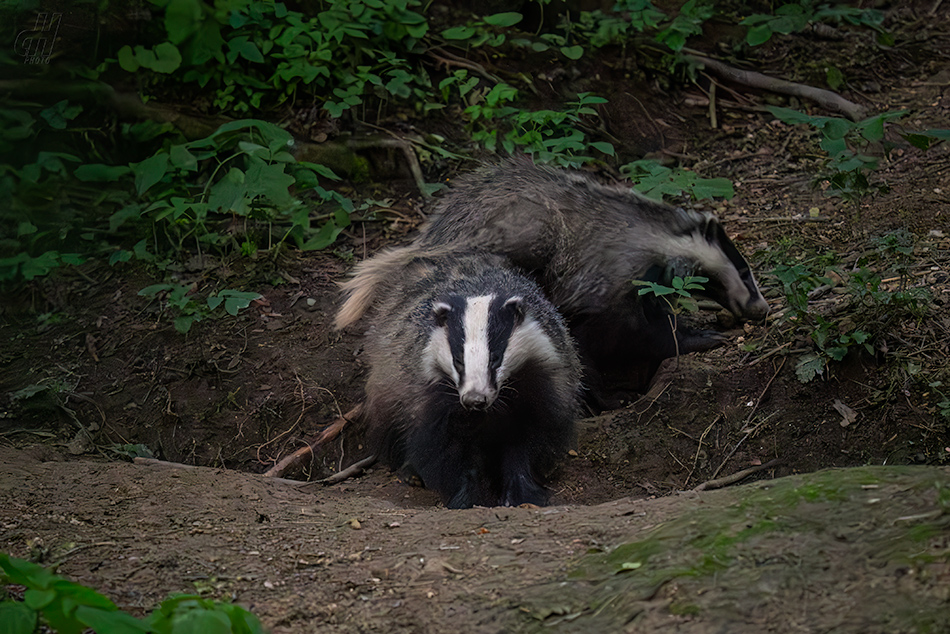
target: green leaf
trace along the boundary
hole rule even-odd
[[[848,349],[847,347],[838,346],[836,347],[830,347],[825,350],[826,354],[830,357],[836,361],[841,361],[846,356]]]
[[[829,66],[826,71],[826,82],[832,90],[838,90],[844,83],[844,76],[838,68],[833,66]]]
[[[697,179],[692,188],[692,192],[695,197],[699,199],[711,199],[717,197],[729,199],[733,198],[734,192],[732,182],[728,179],[722,177],[711,179]]]
[[[773,32],[771,27],[767,24],[761,24],[763,25],[754,26],[749,29],[746,36],[746,43],[750,46],[758,46],[768,41],[771,37]]]
[[[36,628],[37,622],[37,613],[25,604],[11,601],[5,601],[0,604],[0,634],[32,634]]]
[[[192,610],[175,619],[175,634],[231,634],[231,623],[227,616],[220,611],[204,609],[206,610]]]
[[[113,182],[128,174],[132,171],[127,165],[109,165],[94,163],[96,164],[85,164],[76,168],[73,173],[78,180],[86,182]]]
[[[319,175],[334,181],[340,180],[340,177],[335,174],[332,169],[321,164],[301,161],[297,164],[310,169]]]
[[[495,26],[509,27],[519,23],[523,17],[521,13],[513,12],[506,12],[483,17],[484,22],[490,25]]]
[[[162,292],[170,291],[173,287],[169,284],[154,284],[141,289],[138,293],[139,296],[149,297],[153,297]]]
[[[154,47],[155,56],[155,60],[149,67],[159,73],[169,74],[175,71],[181,66],[182,58],[178,48],[170,42],[163,42]]]
[[[184,144],[172,145],[169,151],[170,162],[173,166],[184,171],[196,171],[198,162],[197,159]]]
[[[135,177],[136,190],[139,195],[143,194],[165,176],[168,167],[169,155],[164,152],[159,152],[154,155],[138,163],[131,164],[131,169]]]
[[[193,323],[200,318],[195,315],[183,315],[174,319],[173,324],[176,330],[177,331],[182,334],[188,334]]]
[[[110,266],[114,266],[117,263],[122,262],[126,262],[130,260],[133,254],[129,251],[120,249],[112,253],[109,258],[108,262]]]
[[[209,209],[226,213],[238,212],[243,214],[246,206],[241,204],[244,200],[248,193],[248,189],[244,172],[237,168],[231,168],[225,176],[211,187],[208,202]]]
[[[38,611],[44,609],[57,599],[55,590],[49,589],[28,588],[24,593],[24,604],[30,608]]]
[[[560,50],[563,55],[568,58],[572,60],[577,60],[581,58],[584,53],[584,48],[578,45],[568,47],[561,47]]]
[[[75,618],[85,625],[91,628],[96,632],[112,634],[135,634],[149,632],[148,627],[141,621],[128,614],[114,609],[110,610],[83,605],[77,608],[75,612]]]
[[[608,142],[593,142],[589,145],[599,151],[610,156],[614,156],[615,152],[614,148],[612,144]]]
[[[445,30],[441,34],[442,37],[449,40],[463,40],[471,38],[475,33],[475,29],[468,26],[461,26],[459,27],[455,27]]]
[[[120,67],[124,70],[131,73],[137,71],[140,67],[137,59],[132,49],[129,45],[125,45],[117,52],[117,57]]]
[[[807,383],[823,372],[825,365],[824,359],[814,353],[803,356],[796,365],[796,374],[800,382]]]
[[[263,298],[261,294],[250,292],[236,291],[230,290],[221,291],[222,296],[226,297],[225,305],[225,309],[231,316],[236,316],[239,310],[243,309],[248,307],[252,301]]]
[[[165,26],[169,41],[176,44],[182,42],[198,29],[203,20],[204,3],[199,0],[170,0],[165,8]]]
[[[83,109],[81,105],[77,104],[69,106],[67,100],[63,100],[41,111],[40,116],[45,119],[52,128],[61,130],[66,128],[68,121],[74,119],[81,113]]]

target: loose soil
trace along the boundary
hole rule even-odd
[[[100,591],[134,614],[147,611],[171,592],[194,592],[237,601],[257,613],[272,632],[530,631],[548,625],[564,631],[950,632],[949,438],[932,380],[946,376],[950,327],[950,150],[945,143],[923,152],[902,144],[872,175],[890,190],[852,202],[826,196],[812,184],[820,163],[811,133],[774,121],[756,105],[765,97],[737,89],[718,103],[718,128],[708,125],[706,96],[697,89],[668,94],[629,79],[630,69],[603,60],[598,68],[586,68],[571,86],[609,98],[608,131],[634,148],[675,154],[704,176],[724,176],[735,182],[736,197],[713,207],[738,245],[764,273],[771,254],[790,244],[836,254],[850,271],[866,255],[871,240],[903,228],[915,237],[906,267],[912,285],[931,290],[930,310],[924,318],[895,320],[872,354],[851,354],[809,383],[801,383],[794,366],[813,341],[783,339],[783,321],[738,325],[712,313],[697,318],[731,336],[721,349],[667,361],[646,394],[623,407],[580,422],[578,444],[552,483],[551,507],[445,510],[433,494],[380,467],[332,487],[270,479],[260,475],[362,399],[361,333],[331,330],[339,282],[355,261],[383,246],[410,239],[429,205],[404,182],[388,183],[386,221],[366,223],[345,235],[335,253],[284,253],[277,259],[226,261],[198,256],[174,274],[183,284],[259,291],[265,298],[234,318],[199,321],[186,337],[176,332],[159,305],[137,295],[154,274],[92,262],[33,283],[28,294],[4,298],[0,342],[0,550],[59,567],[59,572]],[[946,128],[950,117],[950,34],[945,23],[933,24],[892,51],[866,46],[857,32],[838,42],[821,42],[822,55],[794,50],[797,40],[773,43],[771,73],[803,79],[794,60],[840,58],[853,79],[851,97],[874,111],[907,109],[906,129]],[[366,454],[356,424],[284,477],[320,480]],[[856,318],[839,279],[811,304],[843,326]],[[691,491],[705,482],[763,465],[743,485],[720,491]],[[191,465],[131,464],[121,453],[143,443],[162,461]],[[759,275],[775,314],[787,307],[776,278]],[[904,33],[914,25],[909,10],[892,14]],[[857,70],[855,51],[867,56],[875,72]]]

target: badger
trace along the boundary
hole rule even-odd
[[[606,185],[582,173],[538,166],[522,156],[464,178],[444,196],[414,244],[420,250],[464,245],[504,255],[510,263],[532,274],[568,322],[585,363],[585,381],[595,392],[604,385],[604,374],[620,375],[621,381],[641,389],[663,359],[682,353],[705,350],[721,344],[723,336],[713,331],[697,331],[674,323],[667,302],[651,294],[641,295],[633,280],[653,281],[669,286],[674,276],[701,275],[710,279],[702,293],[740,318],[762,320],[770,309],[759,290],[750,268],[714,215],[682,209],[645,198],[627,187]],[[596,392],[592,401],[602,403]]]
[[[572,445],[581,389],[580,362],[564,321],[534,281],[514,269],[503,257],[485,253],[435,249],[422,253],[411,246],[384,252],[358,266],[354,277],[343,286],[347,299],[337,316],[337,325],[344,328],[368,311],[371,315],[365,346],[370,368],[363,411],[369,446],[383,462],[419,476],[426,487],[436,490],[448,508],[547,503],[548,495],[543,483]]]

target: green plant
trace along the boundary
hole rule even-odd
[[[651,159],[643,159],[620,166],[620,171],[632,181],[635,189],[650,198],[661,200],[667,196],[678,196],[687,193],[698,199],[710,199],[716,197],[731,199],[734,195],[733,185],[727,178],[717,178],[709,179],[701,178],[694,172],[680,168],[669,168]]]
[[[642,287],[638,289],[638,295],[642,296],[650,294],[664,301],[673,315],[678,315],[684,311],[691,312],[698,310],[697,303],[693,298],[691,291],[704,291],[704,284],[710,280],[706,277],[688,275],[684,277],[674,276],[669,281],[670,286],[649,280],[633,280],[631,284]]]
[[[810,296],[824,286],[826,290],[836,283],[823,273],[836,268],[834,259],[824,256],[804,259],[793,264],[777,264],[771,273],[781,285],[788,304],[780,322],[788,326],[787,334],[806,336],[815,348],[799,357],[795,368],[798,377],[804,384],[825,373],[831,361],[841,361],[851,350],[860,348],[873,355],[879,342],[890,333],[895,321],[903,319],[922,319],[930,309],[930,291],[922,287],[909,287],[903,281],[898,289],[884,288],[881,274],[864,266],[845,272],[838,269],[835,274],[844,281],[839,287],[844,308],[839,310],[833,319],[813,309],[809,304]],[[907,258],[906,241],[913,240],[909,236],[897,232],[874,240],[879,258],[875,264],[891,272],[900,270],[902,258]]]
[[[656,41],[665,44],[674,51],[680,51],[689,37],[702,32],[701,25],[715,14],[714,5],[707,0],[689,0],[680,7],[679,15],[669,24],[657,34]]]
[[[847,200],[855,200],[875,191],[885,192],[889,189],[884,182],[873,187],[867,175],[878,167],[878,159],[861,153],[871,144],[881,143],[886,154],[893,148],[893,143],[885,141],[885,123],[903,117],[907,111],[887,112],[856,122],[841,118],[813,116],[789,109],[769,106],[769,110],[777,119],[790,124],[807,124],[817,129],[823,135],[819,145],[828,155],[823,178],[827,180],[826,194],[842,197]]]
[[[264,631],[257,617],[239,606],[185,595],[171,597],[165,601],[143,621],[120,610],[111,600],[89,588],[63,578],[36,564],[0,553],[0,585],[14,584],[26,587],[22,602],[13,600],[8,596],[0,596],[0,630],[7,634],[31,634],[42,624],[61,634],[78,634],[90,629],[100,634],[132,634],[136,633],[183,634],[196,632],[246,634],[258,634]]]
[[[472,139],[493,152],[499,146],[510,154],[519,150],[535,155],[539,162],[575,167],[591,160],[585,153],[589,147],[608,155],[613,155],[614,149],[610,143],[587,141],[585,133],[578,128],[583,124],[582,117],[598,115],[590,106],[605,103],[605,99],[586,93],[579,93],[577,101],[567,103],[570,109],[565,111],[541,110],[524,110],[511,105],[518,98],[518,91],[506,83],[499,83],[485,93],[473,99],[474,103],[465,110]]]
[[[220,316],[219,307],[232,316],[236,316],[238,311],[249,306],[251,302],[262,297],[257,293],[227,289],[210,293],[203,302],[189,295],[195,290],[189,285],[154,284],[140,290],[138,295],[150,298],[164,297],[165,304],[163,310],[168,310],[174,315],[173,322],[176,329],[181,333],[186,334],[194,323],[206,318]]]
[[[632,280],[633,286],[639,286],[638,296],[652,295],[665,303],[669,310],[668,318],[671,331],[674,335],[674,341],[678,357],[678,340],[675,336],[677,329],[677,318],[683,311],[694,312],[698,309],[697,304],[690,291],[702,291],[705,283],[709,281],[707,277],[686,275],[685,277],[675,276],[660,281],[668,281],[670,286],[652,280]]]
[[[280,2],[222,0],[211,5],[201,0],[155,0],[159,11],[164,11],[165,40],[152,46],[126,46],[118,51],[117,62],[127,72],[151,71],[146,77],[153,90],[161,90],[174,78],[197,84],[203,91],[213,91],[213,107],[244,115],[295,100],[318,101],[333,118],[362,103],[365,94],[424,102],[430,86],[426,73],[415,70],[408,58],[423,51],[420,41],[428,32],[428,22],[416,9],[422,5],[416,0],[331,0],[312,13],[296,12]]]
[[[767,42],[775,33],[788,34],[804,30],[809,24],[819,22],[845,22],[849,24],[869,27],[878,32],[878,41],[882,44],[893,44],[892,40],[881,27],[885,15],[880,10],[845,6],[824,4],[816,7],[817,2],[813,0],[802,0],[781,5],[775,8],[774,14],[753,14],[743,19],[740,24],[748,27],[746,43],[751,46],[756,46]]]
[[[501,46],[506,40],[506,35],[502,32],[498,32],[498,27],[510,27],[520,23],[523,18],[522,13],[512,12],[504,12],[483,17],[479,20],[470,21],[467,25],[453,27],[443,30],[440,35],[446,40],[463,43],[468,47],[478,47],[484,45],[495,47]]]

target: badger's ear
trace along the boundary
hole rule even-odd
[[[523,322],[525,313],[524,302],[522,297],[518,296],[515,296],[508,299],[504,304],[504,308],[511,311],[514,317],[515,323],[517,325]]]
[[[437,325],[443,328],[446,324],[449,313],[452,311],[452,307],[448,304],[444,302],[434,302],[432,309],[432,313]]]
[[[716,217],[710,214],[706,216],[706,223],[704,229],[704,236],[707,241],[711,243],[715,243],[720,242],[720,234],[722,231],[721,225]]]

